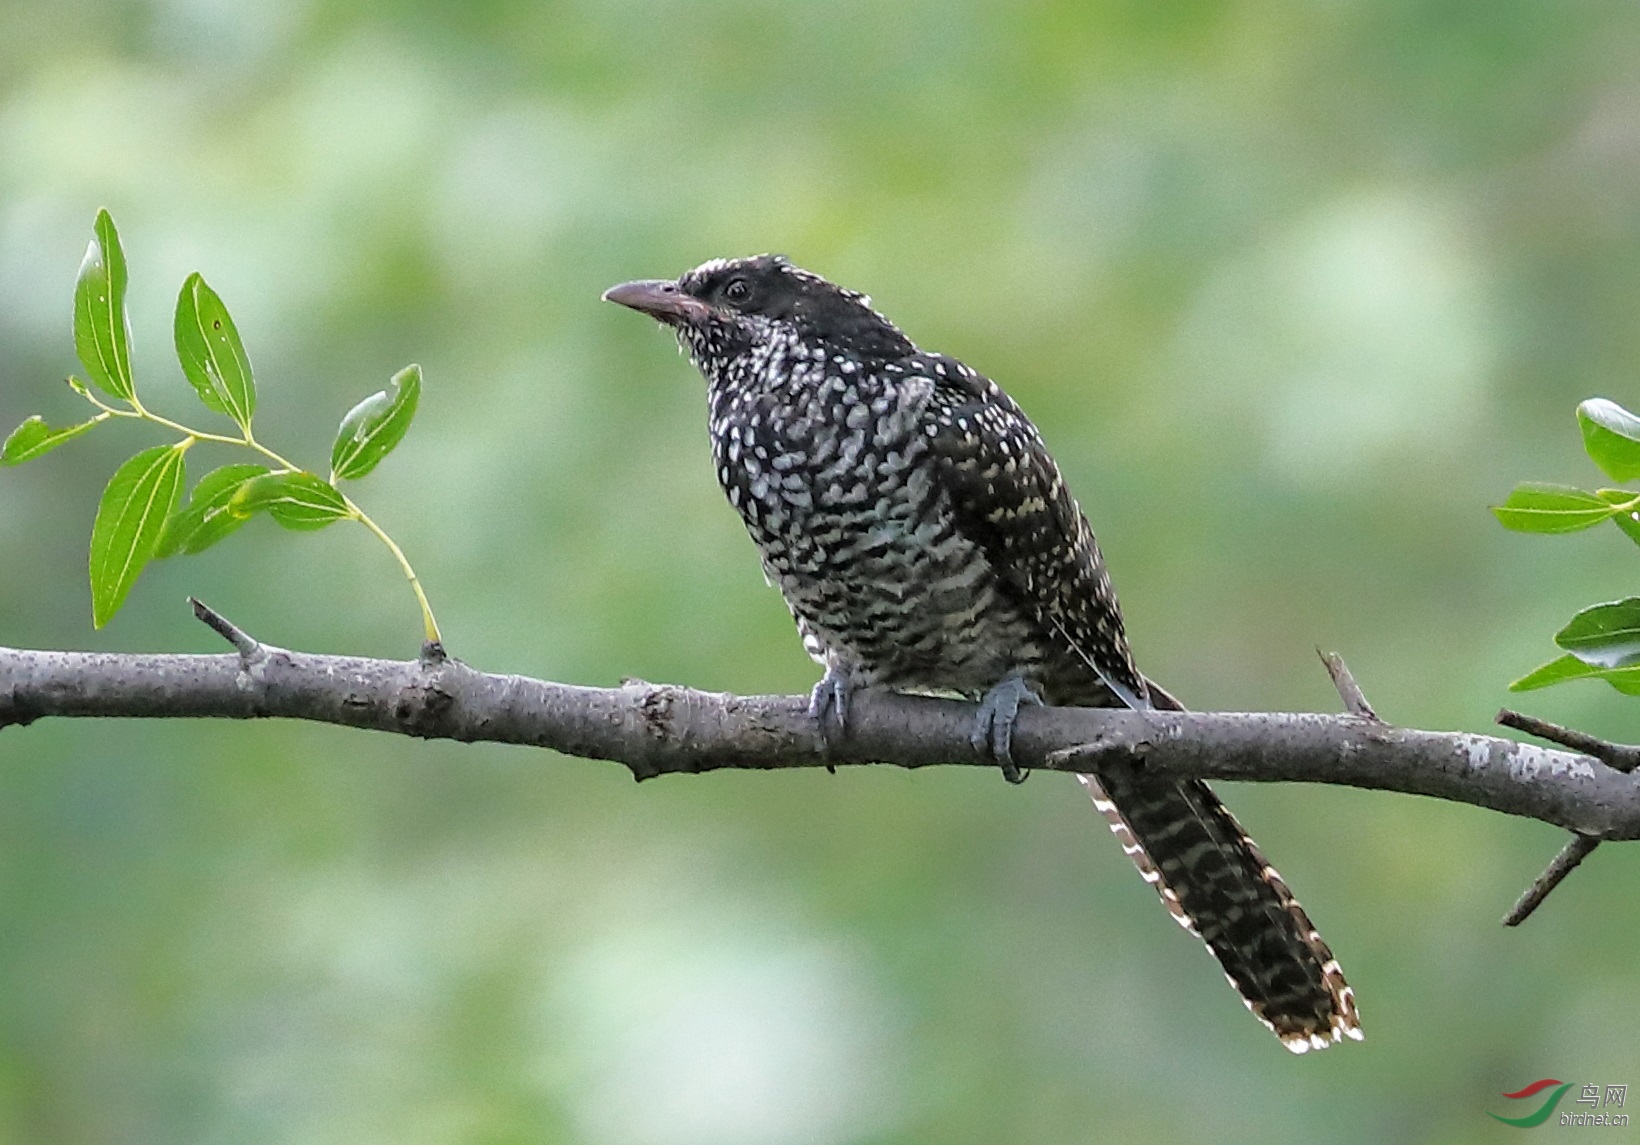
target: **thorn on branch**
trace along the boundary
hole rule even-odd
[[[1110,763],[1113,755],[1113,738],[1101,732],[1096,738],[1048,753],[1043,760],[1048,767],[1055,770],[1090,771]],[[1117,757],[1136,767],[1142,766],[1146,754],[1150,746],[1149,740],[1140,740],[1127,746]]]
[[[1054,770],[1075,769],[1075,765],[1080,762],[1087,762],[1090,769],[1095,761],[1105,753],[1105,746],[1101,743],[1097,741],[1075,745],[1048,753],[1044,762]]]
[[[257,641],[213,609],[198,599],[190,596],[188,599],[196,617],[234,646],[239,653],[243,663],[248,664],[262,652],[262,646]]]
[[[449,657],[441,641],[425,641],[422,646],[420,656],[420,664],[422,668],[427,669],[437,667],[447,662]]]
[[[1348,713],[1359,718],[1378,723],[1383,722],[1369,703],[1360,687],[1340,655],[1316,649]]]
[[[1601,840],[1595,836],[1575,834],[1543,872],[1521,896],[1502,920],[1503,925],[1509,927],[1518,926],[1537,909],[1553,889],[1597,847]]]
[[[1633,773],[1640,764],[1640,747],[1615,743],[1529,715],[1508,709],[1501,709],[1495,719],[1498,724],[1518,730],[1598,759],[1614,770],[1625,773]]]

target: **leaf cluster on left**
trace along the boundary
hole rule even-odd
[[[89,567],[94,626],[101,628],[117,613],[149,560],[203,552],[260,512],[291,530],[314,530],[340,520],[357,520],[386,544],[409,581],[421,609],[426,641],[442,640],[420,581],[399,546],[338,487],[338,482],[364,477],[400,442],[414,416],[422,387],[419,367],[411,365],[394,376],[388,388],[366,398],[344,415],[333,443],[330,474],[324,478],[298,467],[256,439],[252,428],[258,397],[253,369],[236,326],[223,301],[197,272],[184,281],[174,317],[175,350],[183,372],[205,409],[228,418],[236,433],[198,430],[151,411],[141,400],[132,366],[125,255],[112,217],[100,210],[74,289],[74,347],[89,383],[71,376],[67,385],[98,411],[83,422],[56,428],[37,415],[27,419],[0,445],[0,467],[34,460],[112,418],[138,419],[177,435],[175,441],[141,450],[116,468],[99,501],[91,533]],[[256,453],[258,462],[222,465],[201,476],[187,497],[187,453],[200,441],[240,447]]]

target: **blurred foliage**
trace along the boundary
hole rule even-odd
[[[1640,11],[1620,2],[839,3],[14,0],[0,8],[0,425],[73,419],[71,303],[88,220],[106,204],[127,236],[135,369],[167,409],[192,399],[168,358],[175,285],[197,270],[229,301],[259,370],[258,431],[321,473],[336,413],[412,358],[427,377],[416,428],[382,464],[371,512],[415,557],[453,653],[481,667],[600,684],[628,675],[743,691],[804,691],[816,676],[709,469],[700,381],[658,331],[596,301],[608,284],[771,248],[872,296],[914,338],[997,376],[1036,418],[1102,536],[1143,666],[1198,708],[1335,708],[1314,647],[1340,650],[1382,714],[1404,725],[1480,730],[1570,610],[1633,585],[1631,543],[1613,528],[1555,545],[1504,533],[1485,510],[1523,477],[1579,480],[1564,413],[1591,392],[1634,405],[1640,356]],[[1228,798],[1310,907],[1355,984],[1369,1040],[1294,1061],[1243,1011],[1200,946],[1178,934],[1072,785],[1041,775],[1018,791],[977,770],[712,776],[633,787],[614,766],[302,726],[56,723],[0,733],[0,1141],[540,1141],[676,1143],[1287,1140],[1481,1141],[1508,1092],[1539,1078],[1640,1085],[1631,930],[1611,924],[1640,886],[1628,849],[1604,848],[1518,933],[1496,920],[1562,841],[1549,827],[1426,800],[1317,788],[1234,788]],[[11,646],[220,651],[182,603],[194,593],[265,641],[319,651],[413,656],[422,634],[391,558],[358,529],[287,538],[264,519],[200,557],[151,566],[107,629],[90,629],[85,537],[107,477],[150,438],[117,424],[0,477],[0,640]],[[1624,696],[1583,683],[1533,696],[1536,714],[1617,739],[1634,739]],[[205,441],[200,467],[236,459]]]

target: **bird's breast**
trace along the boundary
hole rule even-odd
[[[711,429],[718,479],[760,551],[767,576],[825,647],[855,665],[861,682],[980,693],[1034,652],[1036,629],[1006,598],[982,548],[961,530],[947,491],[940,488],[920,417],[927,395],[914,384],[873,390],[844,374],[791,397],[767,393],[714,396]]]

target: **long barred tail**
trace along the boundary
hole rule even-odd
[[[1204,781],[1154,780],[1112,771],[1099,776],[1077,776],[1145,880],[1155,887],[1175,920],[1202,938],[1251,1012],[1296,1053],[1323,1048],[1346,1037],[1363,1039],[1353,995],[1335,958],[1279,874]],[[1152,699],[1157,707],[1178,705],[1164,690],[1152,688]]]
[[[1347,1036],[1358,1041],[1363,1037],[1351,989],[1330,951],[1282,879],[1209,788],[1200,781],[1150,781],[1107,774],[1078,776],[1145,880],[1155,887],[1176,921],[1203,939],[1252,1013],[1296,1053],[1322,1048]]]

